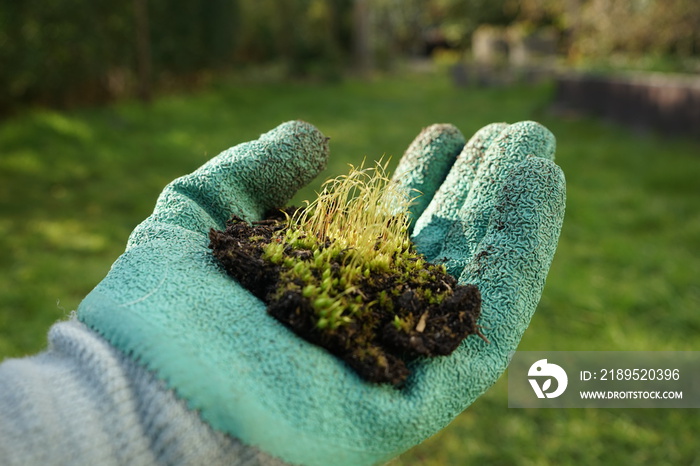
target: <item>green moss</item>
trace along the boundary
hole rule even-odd
[[[326,348],[344,359],[367,380],[401,385],[408,375],[406,360],[420,356],[450,354],[468,334],[480,334],[476,323],[480,310],[479,290],[472,286],[459,286],[443,267],[430,264],[415,250],[408,236],[408,210],[411,200],[384,176],[383,165],[372,169],[352,169],[350,174],[330,181],[316,200],[302,209],[288,209],[275,219],[269,219],[249,225],[238,217],[229,222],[225,232],[211,231],[211,248],[229,273],[268,305],[268,312],[305,338]]]
[[[349,174],[327,182],[326,187],[316,200],[305,208],[287,216],[286,228],[277,232],[264,249],[263,259],[281,267],[283,280],[299,283],[303,290],[302,295],[309,300],[317,318],[316,325],[320,328],[335,329],[352,321],[357,313],[379,306],[386,310],[393,310],[393,303],[385,297],[378,301],[364,302],[360,284],[380,274],[400,273],[404,280],[395,285],[401,289],[412,275],[425,265],[424,261],[413,249],[408,236],[408,208],[412,200],[384,175],[384,166],[379,162],[375,168],[352,168]],[[420,270],[419,275],[425,282],[428,276]],[[285,289],[279,289],[276,294],[280,295]]]

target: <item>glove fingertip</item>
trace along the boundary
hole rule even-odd
[[[417,196],[410,210],[414,222],[423,212],[446,177],[455,161],[465,144],[465,139],[462,133],[454,126],[450,124],[434,124],[423,129],[410,145],[402,157],[393,175],[393,180],[405,188],[411,197]]]
[[[258,151],[252,157],[248,157],[246,169],[240,173],[240,182],[244,185],[246,190],[259,206],[262,211],[283,206],[296,192],[320,173],[326,166],[329,153],[329,139],[314,126],[304,121],[296,120],[284,123],[260,136],[258,140]]]
[[[562,170],[550,160],[538,157],[528,157],[510,172],[495,205],[486,234],[473,253],[460,278],[460,283],[470,283],[478,286],[482,294],[482,317],[479,323],[485,327],[485,335],[492,342],[503,342],[493,347],[499,350],[512,351],[527,327],[540,299],[546,279],[557,245],[565,211],[565,179]]]
[[[458,220],[461,208],[470,192],[480,165],[488,148],[497,136],[510,125],[504,122],[487,124],[477,131],[470,139],[463,148],[442,184],[436,192],[421,215],[417,220],[413,232],[413,238],[418,250],[431,260],[437,257],[442,248],[445,236]]]
[[[252,222],[271,209],[281,207],[303,186],[309,182],[325,168],[328,156],[328,138],[312,125],[301,121],[291,121],[282,124],[254,140],[236,145],[221,153],[190,174],[180,177],[169,184],[160,195],[153,214],[138,230],[144,230],[152,223],[165,223],[206,234],[211,227],[221,228],[233,213]],[[134,242],[143,240],[144,234],[133,234]]]
[[[515,123],[503,130],[495,142],[491,147],[513,155],[509,158],[521,159],[525,156],[530,155],[543,158],[554,161],[556,148],[556,139],[552,132],[543,125],[534,121],[527,120]]]

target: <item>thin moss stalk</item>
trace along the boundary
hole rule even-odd
[[[377,301],[365,302],[360,290],[361,282],[374,274],[387,272],[403,262],[410,267],[420,267],[420,259],[414,263],[408,260],[415,256],[408,236],[409,222],[408,210],[413,199],[386,175],[386,164],[380,161],[373,167],[365,168],[364,163],[358,167],[351,166],[350,173],[327,181],[317,199],[287,217],[287,226],[265,249],[262,257],[281,266],[284,281],[292,284],[277,291],[281,292],[301,286],[302,295],[309,300],[317,316],[316,324],[320,329],[328,328],[333,329],[351,322],[357,313],[370,311]],[[309,260],[283,260],[290,257],[307,258]]]

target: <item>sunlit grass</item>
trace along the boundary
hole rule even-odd
[[[69,112],[34,111],[0,125],[0,357],[28,355],[45,347],[48,326],[67,315],[104,276],[125,245],[129,232],[151,212],[158,194],[168,181],[191,171],[226,147],[254,138],[285,120],[306,119],[330,137],[331,159],[327,170],[293,201],[312,200],[323,179],[346,172],[347,164],[386,154],[395,162],[422,128],[434,123],[453,123],[468,137],[481,127],[495,121],[538,120],[557,136],[557,161],[567,176],[567,210],[560,242],[540,304],[520,347],[527,350],[699,350],[700,318],[700,205],[698,183],[700,176],[700,143],[637,133],[620,127],[585,119],[569,119],[546,113],[550,87],[479,88],[454,89],[444,77],[405,77],[368,82],[352,81],[327,85],[222,83],[217,89],[193,95],[163,97],[148,107],[133,103]],[[406,454],[395,464],[691,464],[700,462],[694,434],[700,431],[700,418],[694,410],[508,410],[504,377],[446,430]]]

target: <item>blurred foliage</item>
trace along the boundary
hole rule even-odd
[[[128,38],[131,28],[128,5],[121,2],[87,2],[80,0],[59,0],[51,2],[41,2],[37,0],[28,0],[19,2],[4,2],[0,4],[0,70],[0,87],[6,91],[0,95],[0,105],[7,105],[12,101],[39,101],[54,104],[68,104],[79,93],[83,99],[98,99],[106,90],[110,73],[118,74],[120,69],[128,66],[132,53]],[[95,27],[95,19],[99,17],[100,27]]]
[[[136,26],[133,3],[108,0],[97,2],[81,0],[56,0],[48,3],[34,0],[19,2],[3,2],[0,6],[0,62],[3,72],[0,76],[0,87],[6,91],[0,95],[0,106],[7,106],[19,103],[41,103],[63,107],[75,103],[95,102],[130,93],[135,86]],[[179,3],[176,7],[166,0],[148,0],[150,47],[155,68],[161,77],[194,73],[206,67],[217,66],[230,51],[233,37],[232,30],[235,3],[228,0],[219,0],[201,3],[189,2]]]
[[[666,68],[672,68],[672,62],[677,62],[676,68],[682,69],[681,60],[700,56],[700,10],[696,0],[511,0],[507,8],[517,13],[518,20],[532,28],[548,25],[554,26],[561,32],[563,39],[562,47],[571,63],[606,61],[612,58],[629,66],[635,61],[666,63]]]
[[[435,50],[456,49],[464,49],[470,45],[471,34],[476,30],[478,26],[485,23],[503,25],[508,24],[516,18],[507,8],[506,0],[375,0],[371,2],[370,27],[372,46],[377,64],[380,68],[390,67],[397,57],[408,55],[431,55]]]
[[[506,0],[472,0],[468,1],[458,0],[434,0],[432,4],[433,23],[441,29],[451,45],[467,46],[470,42],[471,35],[481,24],[502,25],[511,24],[516,18],[513,11],[507,8],[508,4]]]
[[[58,106],[99,102],[115,97],[133,94],[138,84],[137,59],[141,53],[149,62],[154,81],[161,85],[177,84],[181,87],[197,84],[208,72],[230,69],[235,66],[278,60],[283,62],[288,76],[319,75],[325,79],[340,76],[341,64],[350,47],[350,24],[348,20],[353,0],[303,0],[292,2],[277,0],[213,0],[206,2],[174,2],[170,0],[147,0],[90,2],[86,0],[57,0],[47,3],[36,0],[0,3],[0,90],[0,111],[22,104],[37,103]],[[137,5],[144,2],[147,6],[145,24],[148,50],[139,50]]]
[[[171,0],[91,1],[83,0],[27,0],[0,2],[0,115],[11,108],[36,103],[58,107],[101,102],[117,97],[134,95],[137,89],[156,87],[191,87],[207,81],[213,73],[269,64],[275,65],[283,78],[338,80],[356,63],[369,64],[369,68],[392,69],[402,57],[424,55],[447,49],[463,51],[470,46],[472,34],[480,25],[517,25],[522,31],[548,27],[558,31],[562,53],[574,64],[614,59],[620,64],[667,70],[683,69],[678,60],[700,60],[700,12],[695,0],[418,0],[212,0],[205,2],[175,2]],[[363,44],[364,59],[358,58],[358,44]]]
[[[240,27],[237,33],[238,44],[234,51],[234,59],[239,64],[267,62],[281,60],[288,76],[295,77],[307,77],[312,76],[336,80],[342,73],[342,64],[347,58],[351,45],[351,22],[352,0],[300,0],[292,2],[280,0],[239,0]]]

